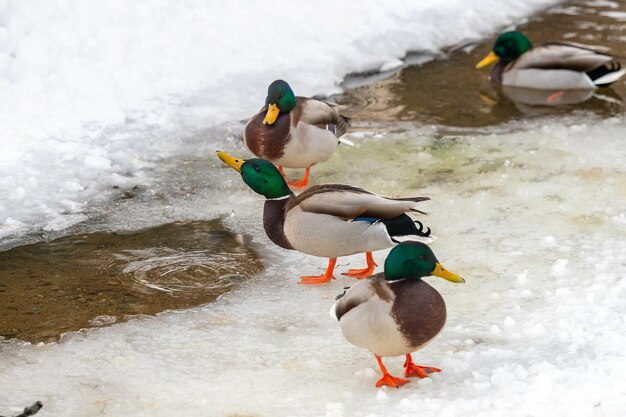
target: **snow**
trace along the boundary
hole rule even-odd
[[[548,0],[456,0],[379,2],[370,0],[299,2],[280,0],[270,3],[259,1],[186,1],[164,0],[149,2],[78,0],[4,0],[0,2],[0,196],[0,238],[65,228],[85,220],[82,215],[119,195],[113,187],[151,186],[153,178],[148,175],[153,164],[174,156],[192,155],[198,150],[188,146],[185,139],[215,126],[249,117],[262,105],[268,83],[277,78],[287,79],[299,95],[338,93],[341,80],[349,73],[397,68],[408,50],[432,54],[459,42],[480,38],[501,27],[556,2]],[[202,147],[224,144],[224,128],[210,133]]]
[[[486,129],[482,133],[442,134],[430,129],[409,128],[404,133],[349,135],[359,146],[340,148],[337,155],[315,170],[320,181],[349,183],[394,196],[429,195],[426,222],[438,236],[431,246],[442,263],[468,280],[463,286],[435,278],[426,278],[443,295],[448,307],[448,321],[440,336],[414,356],[416,363],[442,368],[442,372],[395,389],[373,387],[380,375],[373,355],[344,341],[337,323],[327,315],[336,295],[354,279],[343,277],[326,286],[298,286],[298,274],[322,272],[326,261],[271,246],[260,226],[262,201],[212,155],[189,163],[186,168],[208,181],[202,193],[180,196],[169,203],[177,215],[194,216],[203,207],[212,215],[222,215],[230,229],[252,235],[267,264],[267,270],[217,301],[199,308],[168,313],[66,335],[60,343],[32,345],[14,341],[0,344],[0,405],[17,409],[40,399],[44,404],[41,416],[170,416],[174,415],[205,416],[407,416],[621,417],[626,399],[626,319],[626,239],[612,218],[625,213],[626,156],[621,138],[626,135],[626,118],[584,121],[573,117]],[[110,221],[146,212],[158,221],[172,214],[142,206],[115,214]],[[363,255],[338,259],[338,272],[364,265]],[[400,374],[404,357],[383,360],[392,374]],[[368,166],[379,175],[363,175],[362,166]],[[383,250],[374,255],[380,265],[385,256]],[[413,152],[429,155],[415,162]],[[388,169],[389,159],[402,169]]]
[[[275,78],[286,78],[301,95],[336,93],[344,76],[353,72],[397,68],[408,50],[434,54],[445,47],[482,36],[553,2],[542,0],[391,2],[358,1],[301,3],[289,2],[125,2],[0,0],[0,239],[18,239],[32,232],[63,230],[89,219],[93,228],[130,229],[182,219],[223,218],[229,229],[251,235],[268,268],[238,289],[205,306],[112,324],[111,316],[94,317],[95,328],[65,335],[59,343],[33,344],[0,340],[0,414],[16,413],[39,399],[45,404],[40,416],[357,416],[528,416],[619,417],[626,403],[626,252],[625,155],[626,120],[542,119],[458,135],[407,125],[401,134],[357,132],[348,136],[357,146],[340,148],[337,155],[315,169],[319,182],[345,182],[393,196],[429,195],[427,223],[437,236],[431,247],[445,266],[467,278],[463,286],[428,277],[445,298],[449,312],[446,328],[431,344],[414,355],[417,363],[439,367],[444,371],[397,389],[374,389],[379,373],[372,355],[346,342],[328,312],[336,294],[355,281],[342,277],[328,286],[297,286],[298,274],[322,272],[325,261],[274,247],[260,228],[262,201],[212,155],[217,145],[246,156],[236,137],[242,126],[237,121],[255,112],[264,100],[266,85]],[[112,202],[117,194],[138,185],[148,196]],[[364,265],[362,255],[339,259],[338,272]],[[391,373],[400,374],[403,358],[384,359]],[[363,175],[362,166],[370,167],[378,175]],[[387,252],[374,254],[380,265]],[[389,169],[390,160],[403,169]]]

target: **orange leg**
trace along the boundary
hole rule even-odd
[[[336,258],[330,258],[327,268],[324,274],[320,276],[301,276],[300,284],[320,284],[328,282],[335,278],[333,275],[334,268],[336,263]]]
[[[303,188],[307,186],[309,181],[310,171],[311,167],[310,166],[306,168],[306,169],[304,177],[301,180],[292,182],[288,182],[288,185],[293,188]]]
[[[378,388],[384,385],[397,388],[409,382],[409,380],[404,379],[392,376],[388,372],[382,362],[382,358],[377,355],[375,355],[376,358],[381,371],[383,374],[382,378],[377,381],[376,386]]]
[[[311,166],[307,167],[305,171],[305,175],[301,180],[297,181],[287,182],[290,187],[295,188],[303,188],[307,186],[308,184],[310,174],[310,170]],[[285,179],[287,178],[282,166],[278,166],[278,169],[281,174]]]
[[[425,378],[430,373],[441,372],[441,370],[437,368],[431,367],[427,367],[414,364],[412,360],[411,354],[407,354],[406,359],[404,364],[405,370],[404,375],[407,377],[413,376],[414,374],[421,378]]]
[[[366,257],[367,267],[362,269],[351,269],[342,275],[354,277],[359,279],[366,278],[372,275],[377,265],[374,260],[373,256],[371,252],[366,252]]]
[[[564,94],[564,91],[558,91],[554,93],[553,93],[547,97],[546,101],[551,104],[555,104],[559,102]]]

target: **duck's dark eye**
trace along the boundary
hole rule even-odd
[[[255,167],[256,172],[260,173],[260,171],[261,171],[259,167]]]

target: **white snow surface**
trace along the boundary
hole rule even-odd
[[[32,345],[16,341],[0,343],[0,409],[17,412],[37,399],[45,403],[40,416],[312,416],[555,417],[621,417],[626,403],[626,157],[623,146],[626,129],[625,118],[583,121],[576,117],[525,122],[526,129],[491,128],[479,134],[442,135],[426,128],[391,134],[350,134],[357,147],[341,147],[331,160],[314,168],[318,182],[346,182],[392,196],[428,195],[433,200],[423,205],[430,214],[422,219],[437,233],[432,248],[442,263],[468,280],[461,286],[433,277],[426,280],[441,292],[448,306],[448,321],[439,337],[414,355],[415,363],[440,367],[442,372],[395,389],[373,387],[380,376],[373,355],[346,342],[328,312],[336,294],[355,280],[338,275],[337,281],[321,286],[298,286],[297,275],[322,272],[325,260],[277,248],[267,240],[261,226],[262,198],[247,188],[236,173],[213,157],[194,162],[213,175],[204,191],[172,205],[190,216],[202,210],[208,216],[226,215],[226,224],[235,231],[251,234],[267,261],[267,269],[218,301],[199,308],[136,319],[126,323],[66,335],[60,343]],[[339,259],[337,273],[364,265],[363,255]],[[391,374],[401,374],[402,357],[384,359]],[[149,209],[139,207],[118,215],[133,218]],[[380,265],[386,254],[383,250],[374,255]],[[162,207],[146,215],[166,216]],[[232,154],[245,154],[241,148],[230,147]],[[378,175],[362,175],[366,166]]]
[[[86,219],[91,208],[111,198],[113,185],[121,188],[152,183],[145,170],[164,158],[195,153],[183,140],[190,135],[225,122],[243,119],[255,113],[264,101],[267,85],[276,78],[288,79],[298,95],[328,94],[340,92],[338,85],[347,73],[395,68],[409,50],[433,54],[458,42],[479,38],[555,2],[548,0],[475,0],[385,1],[361,0],[300,2],[287,0],[265,1],[188,1],[0,0],[0,238],[36,231],[60,230]],[[214,147],[221,143],[221,137],[214,136],[202,145]]]

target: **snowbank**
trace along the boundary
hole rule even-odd
[[[268,83],[277,78],[288,79],[299,95],[337,93],[339,83],[347,73],[390,68],[410,50],[434,52],[458,42],[479,37],[550,4],[551,0],[507,0],[365,1],[360,0],[300,2],[286,1],[173,1],[144,2],[80,0],[39,1],[31,0],[0,0],[0,198],[0,237],[32,230],[57,230],[85,219],[85,209],[114,194],[111,188],[150,184],[144,170],[155,161],[177,154],[195,152],[185,146],[184,137],[220,123],[253,115],[263,101]]]

